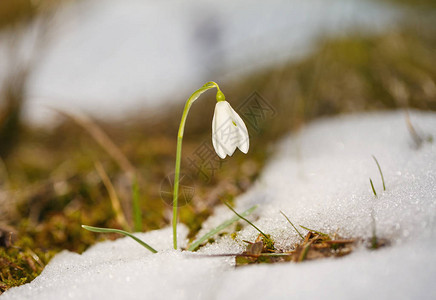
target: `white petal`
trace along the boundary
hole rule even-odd
[[[235,151],[237,147],[236,143],[234,141],[228,140],[227,143],[222,143],[222,147],[223,147],[227,154],[227,155],[232,156]]]
[[[219,144],[221,143],[215,139],[213,139],[213,145],[215,150],[219,157],[223,159],[225,158],[227,154],[223,147]]]
[[[218,130],[220,127],[221,122],[222,124],[223,114],[222,109],[223,111],[222,105],[218,105],[219,101],[215,107],[215,109],[212,122],[212,143],[216,153],[217,153],[219,157],[223,159],[226,157],[226,153],[220,143]]]
[[[238,146],[242,152],[247,153],[249,147],[248,132],[246,127],[243,121],[237,113],[235,112],[227,101],[221,101],[216,103],[212,124],[212,142],[215,150],[219,157],[224,158],[228,155],[231,156]]]
[[[236,123],[238,128],[238,136],[239,140],[238,141],[237,146],[241,151],[242,152],[246,154],[248,152],[249,148],[249,138],[248,131],[244,122],[240,116],[232,109],[232,112],[234,123]]]

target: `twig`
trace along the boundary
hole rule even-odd
[[[117,222],[126,230],[130,230],[130,227],[126,219],[120,203],[120,201],[112,184],[109,178],[102,165],[98,160],[96,163],[95,161],[95,167],[102,181],[108,192],[111,203],[114,210]]]

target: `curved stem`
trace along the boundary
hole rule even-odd
[[[188,99],[185,105],[180,124],[178,133],[177,144],[176,156],[175,171],[174,181],[173,200],[173,217],[172,221],[173,231],[173,243],[174,249],[177,249],[177,227],[178,205],[179,181],[180,175],[180,170],[182,147],[182,143],[185,125],[188,113],[191,106],[197,99],[201,94],[208,90],[212,88],[217,88],[218,91],[220,91],[218,84],[214,82],[208,82],[199,89],[194,92]]]

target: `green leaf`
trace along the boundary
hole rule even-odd
[[[195,241],[190,245],[188,249],[189,251],[193,251],[197,249],[202,243],[206,241],[211,237],[222,230],[231,225],[235,222],[239,220],[241,218],[237,215],[227,220],[204,235],[200,238]],[[242,213],[240,215],[244,217],[247,216],[253,212],[257,207],[257,205],[253,206]]]
[[[129,237],[133,239],[144,247],[146,248],[153,253],[157,253],[157,251],[149,245],[141,240],[130,233],[122,230],[109,228],[103,228],[95,227],[84,225],[81,227],[89,231],[100,233],[118,233]]]

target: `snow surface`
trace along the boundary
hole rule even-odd
[[[21,42],[26,53],[20,56],[33,56],[34,64],[28,79],[26,94],[27,102],[26,116],[37,121],[45,120],[49,111],[44,105],[78,108],[99,117],[108,116],[115,118],[143,107],[154,112],[170,101],[186,101],[181,95],[189,94],[211,78],[221,82],[229,75],[237,76],[263,67],[275,65],[308,53],[316,41],[323,37],[342,34],[355,34],[356,30],[368,34],[385,30],[395,23],[399,10],[379,1],[347,0],[269,0],[215,1],[211,0],[159,1],[129,0],[88,0],[70,2],[59,10],[47,28],[36,26],[29,31],[41,30],[45,39],[41,48],[31,47],[35,34],[26,34]],[[10,58],[1,49],[8,44],[5,36],[0,36],[0,61],[6,61]],[[18,68],[0,63],[0,82],[3,73]],[[36,34],[38,42],[42,38]]]
[[[161,252],[152,254],[128,238],[99,243],[80,255],[65,251],[57,255],[34,282],[9,290],[0,299],[250,299],[375,299],[435,299],[436,251],[436,143],[427,141],[417,148],[413,143],[405,122],[405,112],[399,111],[343,116],[318,121],[283,139],[259,180],[251,190],[236,199],[237,210],[241,211],[253,204],[259,204],[256,214],[249,217],[265,232],[271,234],[279,247],[288,248],[299,237],[280,214],[282,209],[294,223],[329,233],[337,233],[346,237],[371,237],[371,210],[376,220],[378,237],[389,239],[392,245],[373,252],[362,246],[346,257],[305,262],[300,264],[286,263],[271,265],[254,265],[234,269],[234,259],[226,257],[204,257],[200,255],[218,253],[234,253],[243,250],[243,239],[254,240],[258,234],[249,226],[245,226],[234,241],[227,235],[193,253],[171,250],[171,228],[136,234]],[[422,137],[436,137],[436,113],[411,112],[411,121]],[[203,232],[233,215],[226,207],[218,207],[204,225]],[[371,155],[376,156],[384,173],[387,189],[383,192],[379,173]],[[186,246],[187,227],[179,226],[180,247]],[[372,194],[368,178],[373,179],[378,198]]]

